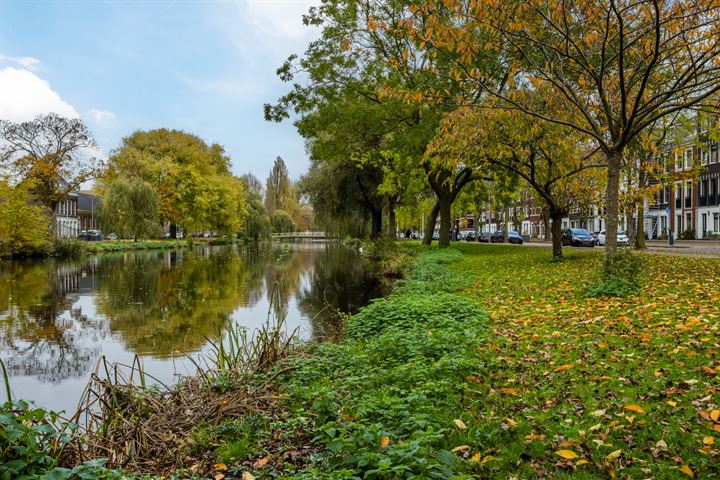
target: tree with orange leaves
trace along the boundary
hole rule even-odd
[[[616,238],[619,203],[620,169],[628,147],[635,138],[659,120],[682,110],[702,107],[718,111],[717,105],[707,101],[720,87],[720,0],[426,0],[408,5],[400,37],[413,39],[413,56],[427,60],[422,69],[447,76],[465,87],[465,96],[456,100],[475,106],[510,108],[531,116],[574,129],[596,144],[607,162],[605,202],[607,213],[607,262],[613,261],[617,249]],[[551,87],[566,98],[570,111],[546,111],[537,109],[515,94],[517,84],[528,88]],[[481,59],[497,54],[505,72],[500,82],[495,72],[483,69]],[[426,90],[426,95],[443,96],[446,92]],[[412,92],[398,92],[412,99]]]

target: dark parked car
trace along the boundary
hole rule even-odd
[[[509,243],[518,244],[523,244],[523,240],[521,236],[518,232],[514,231],[508,231],[508,239]],[[504,239],[504,231],[497,231],[492,234],[490,239],[491,243],[502,243]]]
[[[572,229],[567,229],[563,231],[561,239],[563,245],[580,246],[595,247],[595,240],[590,232],[585,229],[578,229],[574,228]]]
[[[474,231],[469,231],[465,236],[465,240],[469,242],[472,241],[476,241],[476,236]]]
[[[489,243],[490,239],[491,236],[489,232],[480,232],[478,235],[478,241],[481,242],[485,243]]]

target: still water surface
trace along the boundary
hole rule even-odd
[[[197,247],[193,249],[107,254],[78,261],[44,260],[0,261],[0,354],[9,372],[14,397],[33,400],[40,406],[72,413],[100,355],[112,362],[130,363],[137,353],[148,372],[164,383],[172,383],[178,375],[193,373],[194,367],[187,357],[209,351],[208,339],[221,338],[229,320],[254,330],[267,321],[269,313],[285,317],[288,331],[298,328],[300,337],[321,339],[333,335],[337,328],[337,310],[351,313],[382,293],[381,283],[366,270],[364,262],[354,251],[336,244],[275,245],[266,247],[252,246]]]

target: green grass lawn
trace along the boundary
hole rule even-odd
[[[255,455],[263,460],[263,467],[252,472],[260,478],[272,471],[294,478],[682,478],[716,478],[720,475],[718,383],[720,372],[718,324],[720,306],[717,288],[720,260],[644,255],[645,273],[641,295],[629,298],[588,298],[584,291],[599,270],[602,257],[599,251],[571,251],[564,262],[551,262],[548,249],[463,244],[445,251],[431,250],[420,254],[413,272],[390,297],[376,301],[348,321],[346,338],[341,343],[324,345],[310,358],[296,359],[299,369],[282,378],[280,392],[292,399],[290,418],[303,420],[309,446],[320,447],[299,470],[288,461],[298,450],[273,447],[272,435],[259,436]]]
[[[600,252],[572,251],[565,262],[549,263],[548,250],[497,246],[462,245],[463,259],[452,267],[457,273],[474,272],[477,279],[462,294],[484,305],[492,320],[487,342],[476,347],[485,369],[476,379],[473,396],[464,400],[472,446],[486,461],[479,476],[504,478],[511,472],[522,478],[537,476],[592,478],[677,478],[685,475],[708,479],[720,475],[720,452],[714,442],[720,442],[718,379],[720,368],[718,324],[720,317],[720,302],[717,287],[720,274],[719,260],[645,255],[642,293],[632,298],[588,298],[583,291],[600,267]]]

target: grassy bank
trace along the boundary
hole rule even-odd
[[[421,250],[410,275],[398,282],[392,295],[375,301],[346,321],[344,338],[335,344],[285,346],[279,356],[276,347],[249,358],[274,358],[262,368],[224,365],[205,377],[190,380],[175,390],[163,393],[136,386],[116,390],[106,383],[97,389],[119,404],[109,428],[86,444],[117,448],[115,457],[138,472],[182,478],[389,479],[422,478],[456,479],[507,478],[716,478],[720,473],[719,347],[720,297],[712,287],[720,278],[720,260],[643,255],[644,277],[639,295],[625,298],[590,298],[586,291],[601,263],[600,251],[571,251],[564,262],[550,262],[548,249],[465,243],[449,250]]]
[[[126,241],[111,241],[89,242],[83,242],[85,249],[85,253],[92,254],[132,250],[170,249],[187,247],[193,244],[193,241],[182,239],[175,239],[173,240],[141,240],[134,242],[130,240]]]

